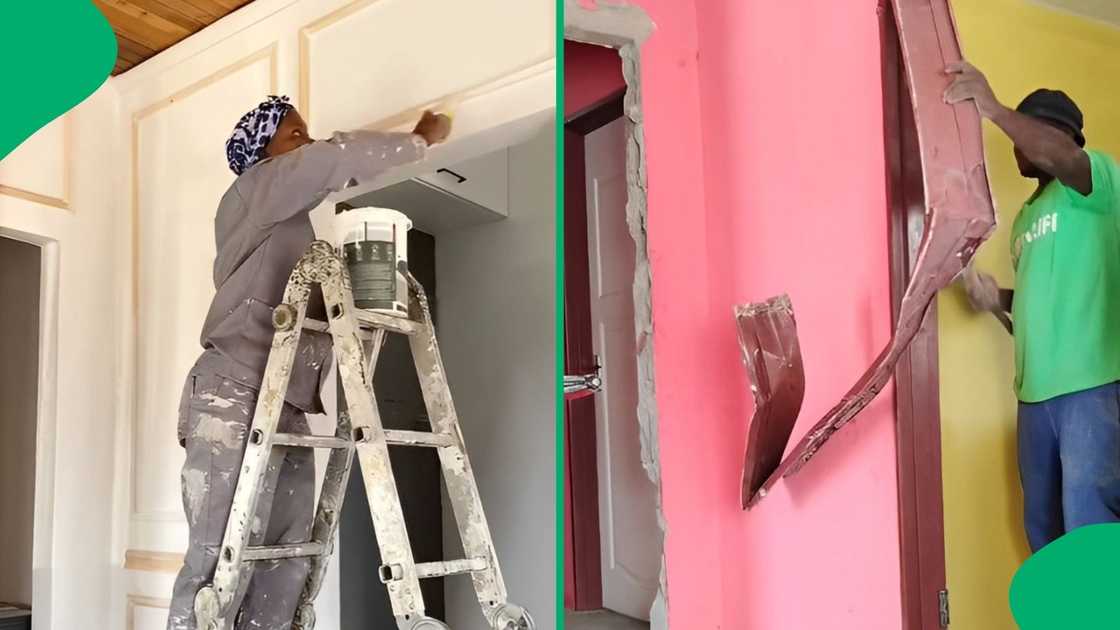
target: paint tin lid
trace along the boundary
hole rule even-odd
[[[344,211],[334,216],[334,246],[341,248],[343,244],[367,240],[395,241],[400,248],[406,243],[407,233],[412,227],[412,221],[405,214],[392,209],[372,207],[362,207]]]

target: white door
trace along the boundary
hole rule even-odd
[[[601,367],[604,389],[596,395],[596,421],[600,516],[601,555],[604,607],[646,621],[658,587],[662,537],[656,519],[656,491],[641,464],[638,421],[637,364],[632,288],[634,273],[635,247],[626,223],[625,122],[621,118],[589,134],[585,139],[592,333],[593,347]]]

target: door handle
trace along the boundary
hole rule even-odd
[[[575,400],[591,396],[601,391],[603,383],[601,378],[597,372],[592,374],[580,375],[564,375],[564,391],[566,400]]]
[[[467,182],[467,178],[449,169],[445,168],[441,168],[436,171],[438,175],[438,173],[447,173],[453,177],[457,178],[459,184]]]

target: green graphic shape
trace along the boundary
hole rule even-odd
[[[80,103],[102,85],[114,66],[117,54],[117,41],[105,16],[88,0],[37,1],[31,2],[4,2],[0,12],[0,59],[3,65],[5,93],[0,105],[0,160],[31,135]]]
[[[1013,578],[1010,591],[1011,612],[1022,630],[1102,630],[1120,627],[1120,616],[1116,605],[1120,580],[1120,524],[1104,524],[1078,528],[1046,546],[1026,561]]]

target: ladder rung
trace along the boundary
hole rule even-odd
[[[386,442],[391,445],[396,445],[426,447],[438,448],[452,446],[452,440],[448,435],[436,433],[419,431],[399,430],[384,430]]]
[[[319,556],[323,554],[324,546],[317,542],[302,543],[270,546],[255,546],[247,547],[242,555],[242,561],[260,561],[284,559],[290,558]]]
[[[421,563],[416,564],[417,577],[421,579],[440,577],[483,571],[488,568],[488,563],[483,557],[473,559],[463,559],[439,562]]]
[[[355,318],[361,327],[372,328],[379,328],[410,336],[416,334],[420,329],[420,325],[416,322],[402,316],[393,316],[367,310],[359,309],[355,311]]]
[[[360,329],[380,328],[401,334],[414,335],[420,328],[419,323],[402,316],[393,316],[367,310],[357,309],[354,314]],[[326,333],[330,332],[328,323],[320,320],[305,318],[303,328],[310,330]],[[369,337],[367,332],[363,337]]]
[[[329,325],[324,321],[305,318],[303,328],[327,334],[330,334]],[[359,325],[357,333],[360,339],[367,341],[371,340],[373,335],[369,330],[363,328]]]
[[[274,435],[273,442],[273,446],[287,446],[309,448],[341,449],[348,448],[352,445],[352,440],[331,436],[302,435],[286,433],[278,433]]]
[[[319,332],[329,333],[329,328],[326,322],[305,317],[304,321],[303,328]]]

